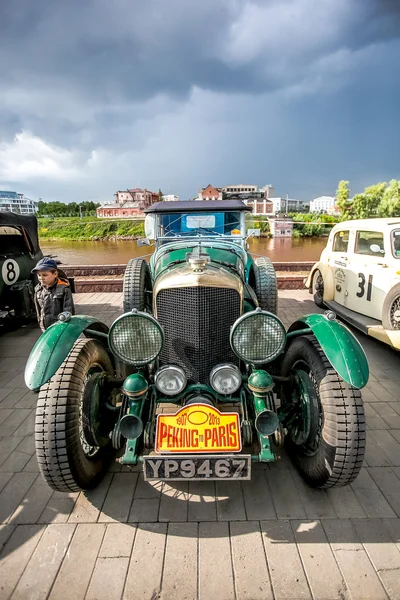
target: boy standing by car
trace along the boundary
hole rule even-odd
[[[43,332],[58,319],[58,315],[65,311],[75,314],[74,304],[70,287],[68,280],[59,277],[56,260],[46,257],[38,262],[32,272],[37,274],[39,282],[35,288],[34,299],[39,325]]]

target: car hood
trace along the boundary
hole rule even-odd
[[[237,244],[226,242],[203,241],[199,244],[198,240],[189,241],[170,244],[163,246],[156,251],[152,257],[151,265],[153,271],[154,279],[156,279],[167,271],[181,267],[187,264],[186,259],[187,254],[193,252],[194,249],[201,247],[201,251],[208,254],[210,258],[209,266],[215,268],[220,268],[233,272],[243,278],[248,259],[248,256],[245,250]]]

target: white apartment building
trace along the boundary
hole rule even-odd
[[[327,213],[328,209],[332,209],[336,203],[336,198],[333,196],[321,196],[310,201],[310,212],[317,213]]]
[[[162,198],[163,201],[179,201],[179,197],[178,195],[168,194],[167,195],[163,195]]]
[[[38,207],[38,202],[32,200],[19,193],[11,191],[0,191],[0,211],[5,211],[12,212],[24,215],[33,214],[37,213]]]

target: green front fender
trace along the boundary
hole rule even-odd
[[[50,379],[57,371],[67,356],[76,341],[83,332],[91,337],[98,337],[108,333],[108,327],[97,319],[93,317],[84,315],[72,316],[70,320],[66,322],[58,322],[49,327],[39,338],[33,348],[29,356],[25,369],[25,382],[28,388],[36,391]]]
[[[367,358],[362,347],[356,338],[346,327],[335,320],[330,320],[323,314],[311,314],[303,317],[291,325],[288,331],[288,335],[289,339],[294,336],[300,334],[302,329],[309,328],[317,339],[328,359],[343,380],[354,387],[361,389],[367,384],[369,375],[369,368]]]

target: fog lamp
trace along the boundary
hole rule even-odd
[[[213,368],[210,375],[210,383],[212,388],[218,393],[225,395],[233,394],[240,388],[242,381],[241,373],[238,367],[232,364],[228,363],[219,365]]]

